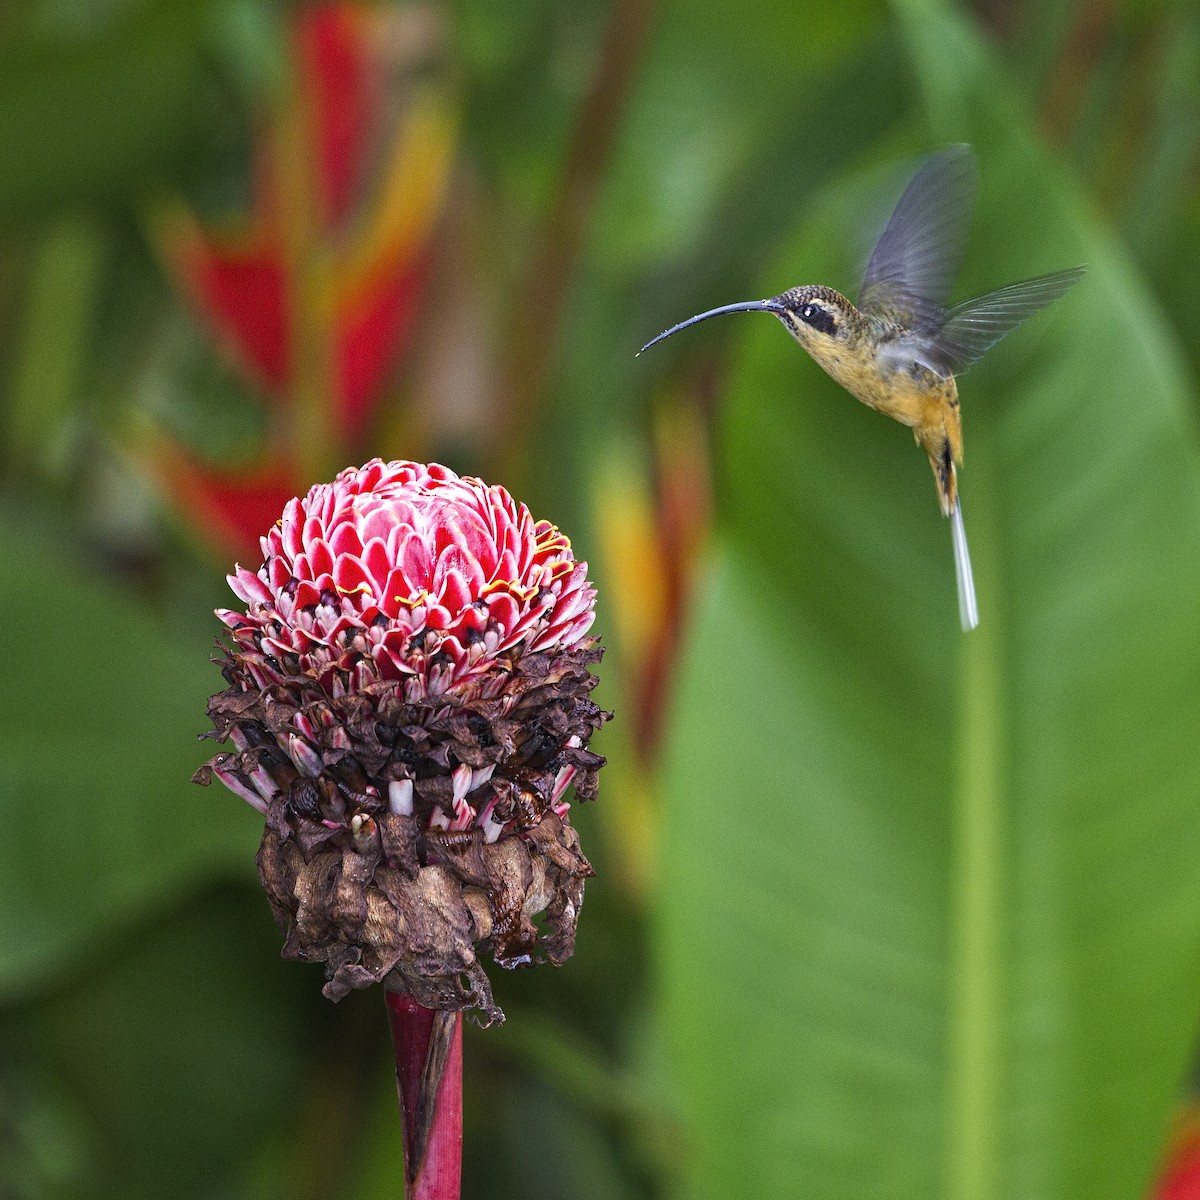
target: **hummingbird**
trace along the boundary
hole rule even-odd
[[[978,610],[956,474],[963,461],[962,430],[956,377],[1026,319],[1064,294],[1082,275],[1084,267],[1075,267],[1008,285],[950,307],[945,306],[962,258],[977,186],[977,161],[969,145],[953,145],[927,157],[909,182],[871,254],[856,305],[832,288],[819,285],[797,286],[769,299],[729,304],[700,313],[658,334],[637,353],[697,322],[728,313],[763,311],[776,315],[799,344],[841,386],[862,403],[910,427],[932,466],[942,513],[951,520],[960,616],[965,632],[978,626]]]

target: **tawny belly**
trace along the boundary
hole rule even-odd
[[[941,377],[923,370],[920,379],[915,379],[907,372],[897,372],[884,376],[874,371],[849,368],[830,372],[837,382],[861,402],[903,424],[920,429],[943,426],[946,422],[947,412],[957,407],[957,393],[954,379]]]

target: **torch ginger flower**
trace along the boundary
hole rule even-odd
[[[596,596],[566,537],[548,522],[538,522],[504,490],[434,465],[374,460],[288,503],[281,519],[261,541],[263,563],[256,573],[238,566],[229,583],[246,610],[218,610],[234,641],[220,661],[229,687],[209,702],[215,737],[232,741],[237,753],[216,755],[196,776],[204,784],[215,776],[267,817],[258,868],[277,918],[288,933],[285,956],[326,962],[331,999],[378,980],[433,1009],[478,1008],[486,1021],[501,1019],[475,952],[486,948],[505,967],[570,957],[588,864],[567,818],[566,788],[573,782],[580,799],[593,798],[601,759],[586,742],[607,716],[588,697],[600,651],[588,635]],[[543,931],[531,918],[544,911]]]

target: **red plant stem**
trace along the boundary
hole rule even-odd
[[[417,1004],[407,994],[385,991],[395,1055],[398,1093],[402,1116],[407,1200],[460,1200],[462,1137],[462,1014],[437,1012]]]

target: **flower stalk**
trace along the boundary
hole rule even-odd
[[[395,1054],[398,1097],[401,1111],[407,1200],[460,1200],[462,1136],[462,1014],[424,1008],[406,994],[387,990],[385,994]]]
[[[325,965],[325,995],[336,1001],[354,989],[384,984],[394,1044],[409,1200],[457,1200],[460,1186],[462,1127],[461,1020],[466,1009],[484,1026],[503,1020],[481,960],[486,955],[501,969],[565,961],[573,952],[585,880],[593,874],[570,820],[569,788],[580,801],[594,798],[602,759],[587,743],[608,717],[590,698],[601,648],[589,634],[596,595],[566,536],[548,521],[537,521],[508,492],[435,465],[374,460],[290,501],[261,542],[262,562],[256,571],[238,566],[228,582],[244,608],[217,612],[230,635],[217,658],[228,686],[209,701],[213,738],[233,744],[197,771],[197,783],[219,780],[264,816],[258,873],[285,938],[283,957]]]

